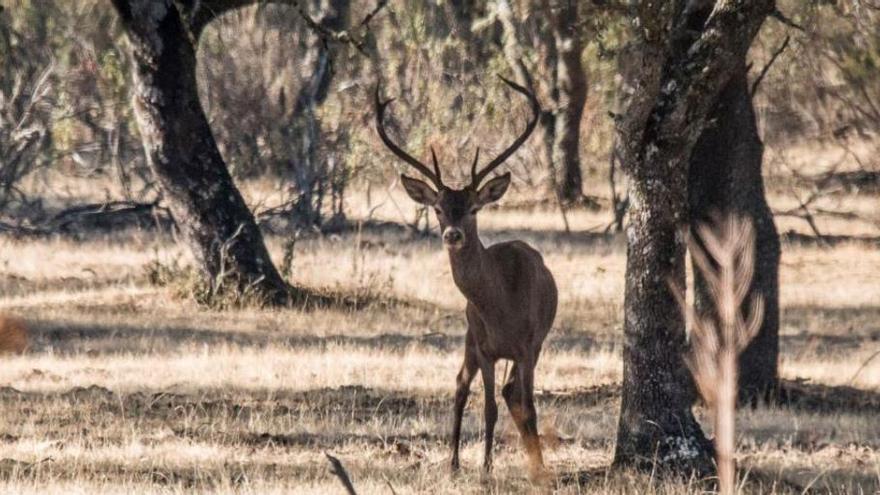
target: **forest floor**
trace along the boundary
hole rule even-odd
[[[452,283],[447,260],[435,236],[414,236],[401,229],[367,228],[342,234],[300,239],[293,248],[292,282],[344,292],[368,302],[365,308],[210,310],[179,294],[179,286],[154,284],[157,269],[174,270],[189,263],[189,254],[166,234],[139,232],[16,240],[0,237],[0,312],[25,317],[31,328],[31,347],[24,355],[0,356],[0,493],[342,493],[341,484],[330,472],[325,452],[341,459],[360,493],[525,493],[542,491],[526,479],[525,460],[506,410],[501,404],[493,475],[481,475],[482,384],[475,380],[464,423],[463,471],[456,477],[448,472],[453,382],[462,358],[465,302]],[[877,493],[880,488],[880,378],[880,349],[880,253],[877,228],[876,198],[854,197],[848,209],[865,212],[869,222],[834,217],[820,224],[828,233],[852,237],[826,244],[808,236],[785,235],[782,263],[781,372],[791,400],[739,411],[738,459],[747,492]],[[481,230],[486,243],[521,237],[541,250],[560,287],[560,311],[537,369],[539,424],[555,489],[562,493],[699,493],[705,486],[628,473],[609,473],[618,410],[625,247],[623,236],[601,234],[610,212],[579,210],[568,213],[573,234],[565,234],[559,211],[506,207],[481,212]],[[414,209],[399,193],[383,207],[391,221]],[[780,231],[810,232],[800,219],[779,217]],[[280,264],[286,239],[269,235],[268,244]],[[784,209],[788,200],[780,195],[773,206]],[[705,411],[698,407],[699,418],[710,428]]]

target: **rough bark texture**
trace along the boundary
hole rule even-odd
[[[738,64],[732,77],[721,93],[710,115],[710,123],[703,132],[693,151],[690,163],[689,196],[692,225],[711,221],[713,214],[737,214],[751,219],[755,228],[756,238],[755,272],[749,292],[763,296],[765,302],[764,319],[757,335],[739,357],[739,382],[740,398],[750,400],[765,396],[776,388],[778,382],[779,272],[780,244],[772,213],[766,201],[762,173],[763,145],[759,136],[748,82],[746,65],[744,58]],[[695,302],[698,313],[710,312],[714,306],[704,280],[699,271],[695,270]]]
[[[617,144],[622,166],[630,178],[630,199],[625,296],[623,388],[614,465],[681,470],[710,470],[712,450],[691,410],[696,391],[682,357],[687,345],[683,318],[668,285],[670,281],[682,285],[685,277],[684,262],[685,246],[678,230],[688,222],[688,161],[705,124],[707,115],[738,63],[742,60],[764,19],[774,8],[773,0],[718,0],[706,22],[693,23],[693,13],[680,2],[642,2],[636,7],[639,15],[635,42],[622,55],[628,58],[623,75],[628,95],[617,123]]]
[[[581,60],[581,56],[584,48],[581,34],[578,28],[578,3],[574,1],[563,1],[552,15],[553,35],[557,53],[556,62],[555,78],[551,92],[555,109],[552,157],[555,177],[554,184],[556,195],[564,203],[576,202],[582,198],[582,179],[580,157],[580,126],[587,97],[587,76]]]
[[[196,78],[196,53],[199,28],[190,22],[192,12],[180,12],[189,3],[139,0],[113,0],[128,35],[134,82],[133,104],[151,170],[161,185],[167,202],[207,279],[215,290],[219,280],[238,291],[246,289],[259,297],[273,301],[285,301],[288,287],[273,264],[253,216],[236,187],[220,154],[198,97]],[[219,14],[224,6],[217,5],[213,12]]]

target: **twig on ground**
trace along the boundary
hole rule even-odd
[[[331,472],[338,477],[349,495],[357,495],[349,475],[339,459],[326,452],[325,455],[328,459],[332,468]]]

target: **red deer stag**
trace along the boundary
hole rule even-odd
[[[495,364],[500,358],[514,361],[509,379],[502,389],[502,394],[523,441],[532,477],[543,474],[543,461],[537,426],[537,416],[534,399],[534,371],[543,342],[553,323],[557,307],[557,290],[554,279],[537,251],[522,241],[502,242],[485,248],[478,235],[476,215],[480,208],[501,198],[507,190],[511,179],[509,172],[491,179],[481,188],[479,183],[520,147],[533,131],[540,113],[540,107],[535,96],[524,88],[502,77],[505,83],[528,98],[533,115],[524,132],[494,160],[478,171],[479,148],[472,163],[470,184],[462,189],[453,189],[443,185],[439,164],[432,148],[433,173],[427,166],[404,151],[389,138],[383,126],[384,113],[391,100],[380,101],[378,87],[376,93],[377,131],[385,145],[398,157],[413,167],[432,182],[435,188],[422,181],[403,175],[401,179],[407,193],[416,202],[434,208],[441,228],[443,244],[448,252],[454,282],[467,300],[466,314],[467,324],[464,362],[458,375],[454,406],[451,467],[455,472],[459,467],[459,447],[462,417],[472,380],[479,368],[482,374],[485,392],[485,439],[484,470],[491,470],[494,429],[497,418],[497,408],[494,396]]]

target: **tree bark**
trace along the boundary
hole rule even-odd
[[[158,180],[170,209],[187,240],[205,278],[211,284],[212,292],[231,288],[238,293],[246,290],[266,301],[282,302],[287,299],[288,287],[274,266],[253,216],[235,185],[220,154],[198,96],[196,77],[196,54],[198,34],[210,18],[201,16],[202,23],[197,26],[191,23],[195,12],[180,12],[179,7],[191,3],[138,0],[112,0],[128,36],[130,57],[133,61],[133,105],[151,170]],[[222,11],[219,5],[212,15]]]
[[[734,214],[752,219],[756,235],[755,271],[750,290],[751,295],[761,294],[765,302],[764,317],[760,331],[739,357],[739,387],[741,400],[754,400],[773,392],[778,384],[779,272],[780,244],[771,209],[766,200],[762,175],[763,146],[758,131],[747,75],[748,71],[743,57],[738,64],[732,77],[720,94],[709,118],[712,123],[703,131],[690,159],[689,198],[692,226],[711,221],[714,214]],[[698,314],[705,314],[715,307],[701,272],[694,270],[695,303]]]
[[[573,203],[583,198],[580,154],[580,126],[587,97],[587,76],[581,60],[583,49],[583,40],[578,28],[578,3],[574,1],[563,1],[553,14],[553,37],[557,52],[555,77],[551,91],[554,101],[554,125],[552,157],[555,193],[562,203]]]
[[[671,156],[650,165],[661,171],[652,180],[630,181],[630,197],[626,272],[624,333],[625,337],[623,387],[620,417],[614,463],[649,469],[654,464],[667,468],[682,470],[692,469],[707,470],[712,448],[690,410],[696,395],[683,357],[686,342],[683,317],[670,292],[668,282],[673,281],[680,286],[684,285],[684,244],[677,232],[686,213],[686,181],[683,175],[664,174],[662,170]]]
[[[712,107],[739,60],[743,59],[762,22],[775,6],[772,0],[744,0],[735,2],[717,2],[706,21],[694,22],[693,13],[677,2],[642,2],[637,6],[638,20],[635,41],[625,51],[624,78],[627,96],[624,109],[616,123],[618,152],[623,168],[630,178],[630,200],[625,294],[623,388],[614,465],[705,472],[710,471],[712,449],[691,411],[696,389],[682,358],[686,348],[684,321],[668,283],[684,284],[684,245],[679,229],[688,223],[688,163]]]
[[[321,209],[329,176],[327,162],[327,157],[320,156],[318,146],[322,138],[322,129],[316,113],[317,109],[326,99],[333,76],[330,47],[317,35],[311,34],[305,44],[301,67],[308,68],[309,77],[305,79],[295,99],[291,120],[282,130],[292,147],[291,170],[293,186],[298,197],[293,212],[295,216],[294,221],[304,227],[310,227],[321,224]],[[316,0],[311,7],[319,14],[315,20],[320,25],[332,31],[339,31],[343,29],[350,9],[350,0]]]
[[[580,126],[587,97],[587,76],[581,60],[583,49],[582,35],[578,27],[578,3],[567,0],[556,5],[548,1],[542,2],[541,7],[547,20],[546,24],[537,28],[532,44],[540,56],[541,64],[545,69],[544,77],[550,102],[542,111],[538,135],[542,143],[544,159],[550,173],[547,182],[548,188],[562,203],[570,203],[582,199],[582,178],[579,155],[580,149]],[[519,83],[534,91],[536,84],[528,76],[523,59],[523,47],[520,41],[521,27],[515,18],[510,2],[504,0],[497,3],[498,18],[504,31],[503,48],[505,56]]]

